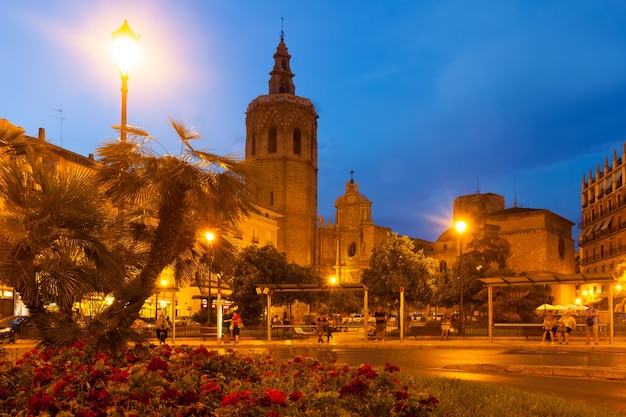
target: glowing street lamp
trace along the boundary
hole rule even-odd
[[[124,22],[116,31],[112,33],[113,41],[113,51],[115,61],[120,71],[120,75],[122,82],[121,92],[122,96],[121,123],[120,130],[120,138],[122,142],[126,142],[127,120],[126,116],[127,110],[127,93],[128,91],[127,82],[136,60],[140,35],[135,34],[129,26],[125,19]]]
[[[459,332],[463,334],[463,322],[465,317],[463,290],[464,292],[461,258],[463,253],[462,242],[462,238],[463,234],[467,228],[467,223],[464,221],[457,221],[455,224],[455,228],[459,236],[459,261],[458,265],[459,271],[459,291],[460,299],[459,308],[460,312],[459,317]]]
[[[211,314],[212,306],[211,308],[212,286],[212,274],[214,257],[213,248],[213,243],[216,237],[214,233],[208,230],[205,234],[205,238],[208,243],[210,247],[210,255],[209,272],[208,289],[207,312],[207,324],[210,325],[211,323]],[[220,321],[218,318],[218,326],[220,325]],[[218,330],[218,339],[220,335]],[[219,312],[219,306],[217,306],[218,310]],[[218,292],[219,295],[219,289]]]

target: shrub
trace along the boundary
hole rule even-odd
[[[0,362],[0,415],[37,416],[47,415],[95,417],[111,415],[130,416],[190,416],[201,415],[224,416],[426,416],[439,401],[430,394],[418,391],[411,378],[400,373],[398,368],[388,363],[384,368],[373,368],[368,365],[353,366],[333,363],[325,364],[306,356],[298,356],[286,361],[277,360],[270,355],[246,355],[233,351],[221,353],[201,347],[181,347],[137,345],[118,358],[113,358],[105,354],[86,355],[82,342],[71,347],[47,351],[32,350],[15,362],[4,359]]]

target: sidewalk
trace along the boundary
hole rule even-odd
[[[362,332],[338,332],[333,334],[330,342],[318,343],[315,336],[296,337],[289,339],[279,339],[270,341],[250,338],[243,336],[239,343],[218,343],[217,339],[209,338],[205,341],[198,337],[168,339],[168,345],[179,345],[204,346],[210,349],[241,350],[252,352],[283,348],[326,349],[376,349],[380,348],[401,350],[430,349],[480,349],[550,351],[593,351],[626,352],[626,338],[614,338],[614,343],[610,345],[607,341],[599,341],[599,345],[585,345],[585,337],[573,337],[568,345],[546,343],[541,345],[540,340],[527,340],[523,338],[494,338],[493,343],[486,337],[472,337],[454,336],[447,340],[441,340],[437,337],[407,337],[402,341],[394,339],[382,341],[364,340]],[[449,369],[482,372],[507,372],[525,374],[606,379],[626,381],[626,369],[580,366],[552,366],[508,364],[504,365],[484,364],[462,364],[443,367]],[[16,344],[5,345],[11,359],[18,359],[25,352],[35,347],[35,344],[27,340],[18,340]],[[151,340],[155,345],[157,340]]]
[[[243,335],[238,344],[232,343],[218,343],[216,338],[208,338],[205,342],[201,338],[191,337],[176,337],[174,344],[181,344],[200,345],[225,348],[261,348],[268,349],[273,348],[296,347],[319,348],[377,348],[381,347],[397,349],[438,348],[466,348],[537,350],[615,350],[626,351],[626,338],[614,338],[613,344],[609,344],[608,340],[600,340],[598,344],[585,345],[585,338],[580,336],[572,337],[569,345],[553,344],[547,342],[541,345],[540,340],[498,337],[493,339],[492,344],[487,337],[475,337],[451,336],[449,340],[442,340],[438,337],[420,336],[416,339],[412,336],[406,336],[402,342],[398,339],[389,339],[384,341],[365,340],[361,332],[351,331],[334,333],[329,344],[324,337],[324,343],[318,343],[316,336],[294,337],[286,339],[280,338],[270,340],[252,339]]]

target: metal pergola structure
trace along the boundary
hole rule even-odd
[[[498,277],[482,278],[478,279],[488,288],[488,329],[490,342],[493,342],[493,288],[512,286],[562,285],[567,284],[602,284],[606,283],[610,284],[609,289],[608,307],[610,312],[609,317],[609,344],[612,344],[614,338],[613,297],[614,285],[616,282],[615,278],[609,273],[597,273],[593,274],[532,274],[520,276],[506,277]]]
[[[267,340],[271,342],[271,330],[272,326],[271,319],[269,312],[271,308],[271,297],[272,293],[294,292],[320,292],[343,291],[364,291],[364,315],[363,319],[364,333],[364,339],[367,340],[367,335],[366,328],[369,316],[368,307],[368,288],[364,285],[360,283],[339,283],[335,284],[326,284],[322,285],[314,284],[258,284],[256,288],[256,293],[266,295],[267,299]]]

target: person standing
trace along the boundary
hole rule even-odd
[[[233,314],[231,319],[232,331],[232,335],[234,338],[234,343],[238,343],[239,341],[240,330],[243,326],[243,324],[242,319],[240,315],[237,311],[237,307],[236,306],[233,310]]]
[[[449,338],[449,334],[451,326],[451,320],[449,316],[445,316],[442,320],[441,327],[441,340],[448,340]]]
[[[377,310],[374,314],[375,321],[376,327],[376,340],[380,340],[384,341],[385,332],[386,328],[386,325],[388,318],[387,314],[383,310],[382,306],[377,306]]]
[[[590,345],[592,334],[596,345],[598,345],[598,321],[599,311],[595,308],[593,302],[589,302],[587,307],[588,307],[585,311],[585,319],[587,334],[587,338],[586,345]]]
[[[559,344],[563,341],[567,344],[569,344],[570,333],[576,329],[576,321],[569,309],[564,316],[558,321],[558,327],[557,329],[559,333]]]
[[[159,340],[161,344],[164,344],[167,338],[168,334],[168,330],[170,327],[169,323],[165,316],[161,313],[158,318],[155,325],[157,339]]]
[[[549,335],[550,341],[553,345],[554,339],[555,334],[554,330],[557,326],[557,322],[554,316],[552,311],[547,311],[546,316],[543,323],[543,333],[541,343],[543,344]]]
[[[222,319],[222,338],[224,343],[230,343],[231,331],[232,320],[233,314],[231,311],[227,311],[223,314]]]
[[[318,343],[323,343],[324,327],[321,318],[318,318],[316,324],[316,334],[318,337]]]

